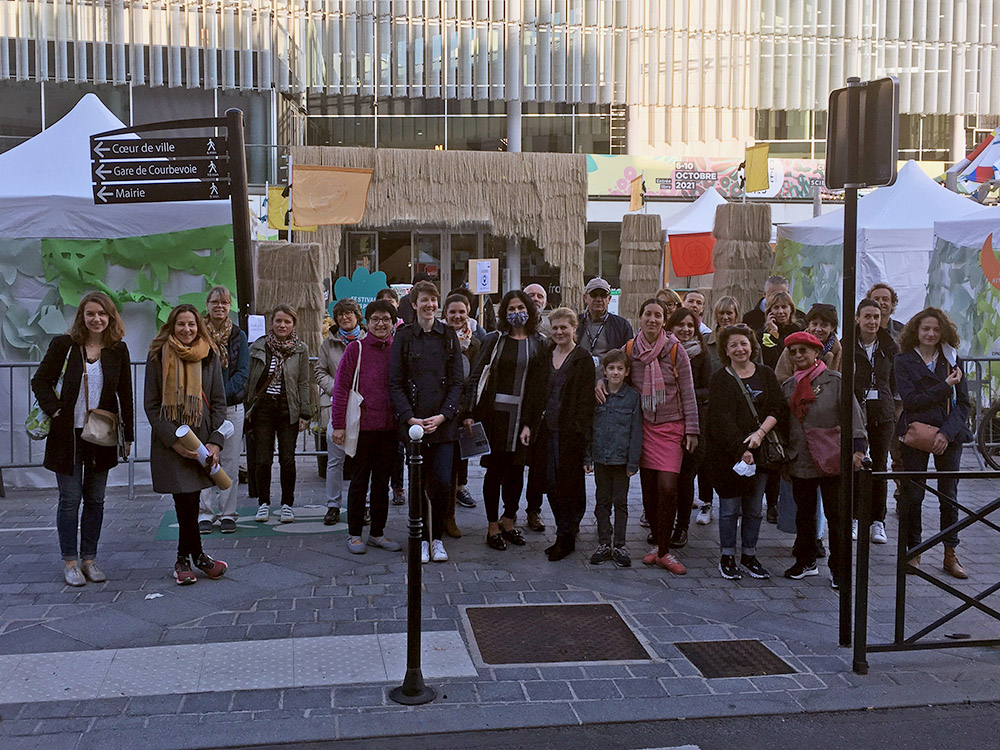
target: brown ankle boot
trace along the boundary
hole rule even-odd
[[[945,552],[944,556],[943,569],[946,573],[958,579],[967,579],[968,575],[960,563],[957,557],[955,548],[951,547],[945,547]]]
[[[920,564],[921,556],[917,555],[909,561],[906,566],[906,573],[911,573],[920,568]]]

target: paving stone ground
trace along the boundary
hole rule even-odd
[[[838,600],[825,575],[793,582],[779,577],[790,561],[792,537],[765,523],[758,555],[775,576],[771,581],[725,581],[718,575],[718,525],[692,526],[690,544],[678,554],[690,570],[683,578],[640,565],[646,531],[637,525],[641,507],[637,485],[630,494],[629,547],[637,563],[629,570],[586,562],[597,541],[592,513],[586,518],[576,555],[550,564],[541,552],[555,536],[524,531],[529,544],[500,553],[485,547],[483,508],[458,509],[463,538],[446,541],[451,561],[423,566],[423,628],[460,633],[475,658],[475,644],[462,611],[468,605],[611,602],[656,657],[646,662],[537,665],[530,651],[514,666],[476,665],[476,677],[428,681],[439,693],[434,703],[418,708],[399,707],[386,698],[387,684],[226,691],[0,705],[0,747],[80,748],[143,747],[185,748],[499,728],[744,714],[770,714],[995,700],[1000,670],[1000,648],[975,648],[869,655],[870,674],[852,673],[852,651],[838,646]],[[360,558],[347,552],[344,534],[289,533],[266,537],[204,536],[205,549],[231,565],[226,578],[179,589],[172,581],[173,542],[153,540],[170,500],[145,490],[130,502],[123,487],[109,491],[99,559],[110,581],[73,590],[63,584],[54,525],[54,492],[9,490],[0,507],[0,655],[404,632],[406,616],[406,555],[371,549]],[[676,642],[737,638],[760,640],[797,670],[791,675],[706,680],[676,649]],[[947,581],[969,597],[997,582],[1000,559],[996,533],[980,524],[963,533],[959,555],[972,576],[968,582]],[[891,640],[895,595],[894,544],[872,547],[871,642]],[[958,604],[925,581],[908,580],[908,634],[942,616]],[[1000,622],[972,609],[944,625],[940,633],[1000,639]],[[300,463],[297,506],[322,505],[323,488],[312,461]],[[989,481],[963,481],[960,498],[977,508],[997,496]],[[392,506],[386,533],[405,543],[405,508]],[[936,503],[925,501],[924,529],[937,529]],[[924,568],[940,571],[940,550],[924,555]],[[887,525],[891,543],[896,537],[897,518],[890,512]],[[475,495],[483,472],[473,466],[471,485]]]

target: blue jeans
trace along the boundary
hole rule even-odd
[[[78,458],[72,475],[56,473],[59,494],[57,516],[57,529],[63,560],[76,560],[78,556],[77,538],[79,533],[79,550],[83,559],[92,560],[96,557],[103,519],[105,494],[108,471],[97,471]],[[80,511],[81,500],[83,504],[82,515]]]
[[[718,522],[721,554],[725,556],[736,556],[737,526],[742,515],[740,534],[742,543],[742,555],[755,556],[763,514],[762,509],[762,498],[769,475],[758,471],[754,478],[753,491],[747,495],[731,498],[720,497]]]

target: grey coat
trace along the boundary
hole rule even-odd
[[[321,344],[314,370],[314,380],[319,389],[319,406],[324,409],[329,409],[339,363],[347,346],[338,334],[340,329],[334,329],[334,332],[327,336]],[[359,338],[364,338],[367,333],[363,328]]]
[[[792,412],[788,419],[788,439],[787,444],[789,457],[788,472],[790,476],[797,478],[815,478],[824,476],[815,466],[806,443],[805,428],[832,428],[840,425],[839,415],[842,381],[841,373],[828,369],[816,376],[811,385],[817,400],[809,405],[804,419],[800,421]],[[853,428],[854,451],[865,451],[868,436],[864,426],[864,418],[860,406],[852,394]],[[795,389],[796,383],[794,376],[785,380],[782,385],[782,391],[787,403]]]
[[[214,485],[207,471],[194,460],[183,457],[171,448],[176,439],[175,432],[181,423],[162,418],[160,413],[162,400],[162,365],[160,353],[151,353],[147,359],[145,374],[144,401],[145,412],[151,427],[150,464],[153,488],[156,492],[174,494],[197,492]],[[220,360],[213,350],[202,361],[202,389],[209,406],[203,406],[202,423],[194,430],[203,444],[213,443],[223,448],[226,440],[218,430],[226,418],[226,399]]]

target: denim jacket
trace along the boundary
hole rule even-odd
[[[591,450],[585,460],[586,465],[600,464],[605,465],[626,465],[628,471],[633,473],[638,471],[642,445],[642,415],[641,402],[638,391],[624,383],[616,393],[608,393],[604,404],[597,404],[595,408],[593,436]]]

